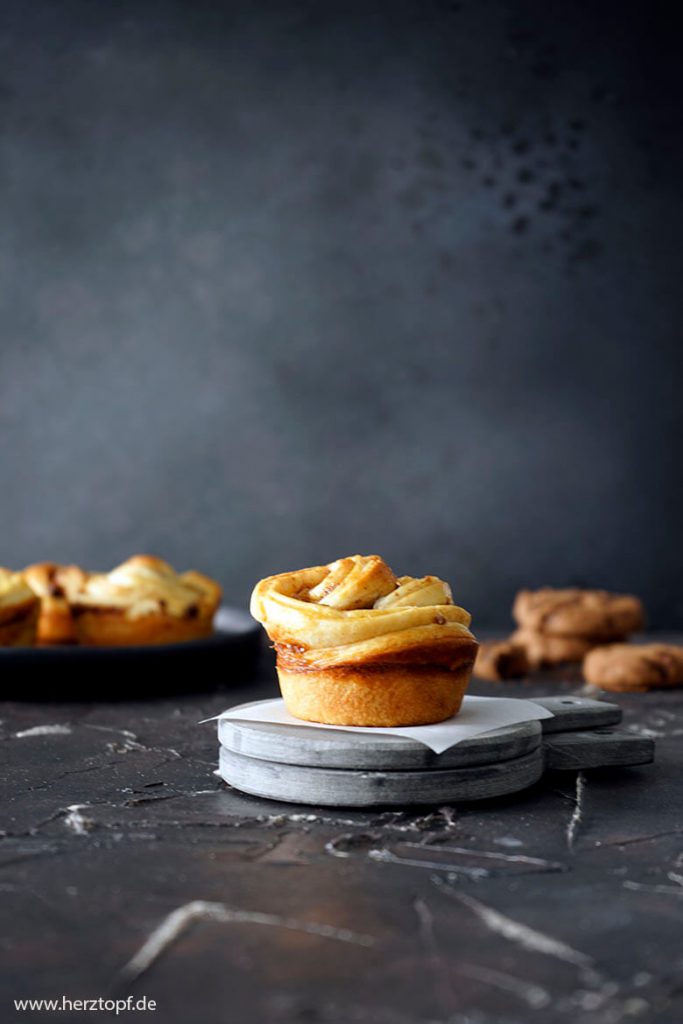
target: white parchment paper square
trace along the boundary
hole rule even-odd
[[[248,703],[228,709],[217,717],[219,724],[223,720],[257,722],[291,727],[330,730],[351,733],[369,733],[388,734],[410,739],[425,745],[438,754],[465,740],[498,729],[504,726],[553,717],[552,712],[533,702],[525,699],[465,696],[459,713],[446,721],[432,725],[396,728],[339,726],[309,722],[296,718],[288,713],[281,698]]]

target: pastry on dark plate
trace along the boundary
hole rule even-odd
[[[88,646],[137,646],[184,642],[209,636],[213,630],[213,620],[221,598],[221,588],[218,583],[201,573],[192,571],[179,574],[161,558],[137,554],[107,574],[90,574],[81,589],[69,596],[77,643]]]

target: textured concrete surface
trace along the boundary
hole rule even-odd
[[[168,1023],[257,1021],[261,1024],[520,1024],[534,1019],[549,1024],[679,1023],[683,1014],[681,932],[683,885],[682,782],[679,757],[683,718],[679,692],[618,696],[628,730],[657,739],[656,764],[642,768],[551,773],[526,793],[476,804],[365,812],[282,804],[245,797],[216,780],[216,726],[196,723],[234,702],[273,693],[272,672],[264,665],[247,687],[185,697],[125,703],[1,703],[0,888],[2,895],[2,1020],[13,1020],[13,998],[146,996],[159,1004],[154,1019]],[[568,669],[528,683],[474,686],[475,693],[529,696],[578,692],[577,674]]]
[[[218,574],[237,602],[264,573],[379,549],[402,572],[437,572],[451,580],[479,623],[503,625],[515,587],[576,581],[642,593],[657,627],[680,625],[680,324],[681,150],[678,46],[663,5],[505,3],[253,3],[36,1],[4,4],[0,35],[0,113],[2,332],[0,356],[0,472],[3,506],[0,564],[55,557],[104,568],[140,549]]]

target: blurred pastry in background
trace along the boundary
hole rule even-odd
[[[471,673],[478,644],[469,629],[470,614],[454,604],[449,585],[435,576],[397,578],[381,557],[354,555],[323,565],[268,577],[257,584],[251,597],[251,614],[264,626],[275,647],[280,688],[287,710],[297,718],[327,724],[388,727],[430,724],[444,720],[458,713]]]
[[[24,571],[24,577],[40,600],[40,612],[38,620],[36,641],[39,646],[75,644],[76,638],[69,600],[69,595],[74,594],[86,584],[87,574],[76,565],[64,566],[51,562],[42,562],[27,567]]]
[[[535,591],[523,590],[517,594],[513,607],[513,616],[520,627],[510,636],[512,641],[525,647],[531,665],[536,668],[568,662],[579,662],[592,648],[622,640],[644,627],[645,615],[641,601],[633,595],[615,594],[602,590],[587,590],[576,588],[558,589],[545,587]]]
[[[23,574],[0,567],[0,647],[9,647],[32,646],[35,641],[40,605],[39,599],[30,587]]]
[[[654,688],[683,686],[683,646],[660,643],[642,644],[614,644],[593,650],[584,658],[583,671],[585,681],[600,688],[619,692],[644,691]]]
[[[516,643],[513,638],[507,641],[481,643],[478,650],[472,675],[480,679],[497,682],[512,679],[522,678],[529,673],[531,665],[524,645]]]
[[[192,571],[179,574],[161,558],[137,554],[107,574],[90,574],[80,589],[69,595],[76,639],[79,644],[87,646],[137,646],[184,642],[208,636],[212,633],[214,616],[222,596],[221,586],[208,576]]]

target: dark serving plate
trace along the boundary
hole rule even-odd
[[[209,637],[188,642],[143,647],[26,647],[0,648],[0,700],[115,700],[212,690],[245,682],[245,676],[253,666],[259,650],[261,629],[248,613],[239,609],[223,606],[217,611],[214,634]]]

